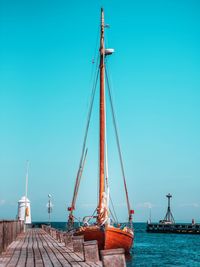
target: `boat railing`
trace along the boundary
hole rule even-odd
[[[119,228],[123,230],[124,228],[128,228],[133,229],[133,223],[128,222],[125,222],[121,223],[111,223],[111,225],[113,225],[115,227]]]

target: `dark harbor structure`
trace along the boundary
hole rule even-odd
[[[147,227],[146,231],[152,233],[168,233],[187,234],[200,234],[200,224],[196,224],[194,220],[192,220],[192,223],[182,223],[184,224],[175,223],[175,222],[171,209],[170,200],[172,197],[172,196],[169,192],[169,194],[165,196],[168,198],[168,205],[166,214],[163,220],[160,220],[159,223],[152,223],[148,221],[147,223]]]

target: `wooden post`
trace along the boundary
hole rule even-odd
[[[91,240],[93,241],[88,241],[83,243],[84,255],[85,261],[88,262],[97,262],[99,261],[99,257],[98,246],[97,240]]]
[[[60,242],[63,243],[64,243],[65,237],[65,232],[61,231],[60,234]]]
[[[54,239],[57,239],[57,231],[58,230],[54,229]]]
[[[59,241],[61,244],[62,240],[62,234],[63,236],[62,231],[56,231],[58,243]]]
[[[0,255],[2,253],[3,249],[3,223],[1,220],[0,225]]]
[[[103,266],[106,267],[124,267],[126,266],[125,257],[125,250],[122,248],[118,248],[120,249],[116,249],[102,250],[100,252],[102,258]]]
[[[50,231],[51,237],[53,237],[53,228],[51,228]]]
[[[68,233],[66,233],[65,236],[64,242],[66,247],[70,246],[71,244],[72,246],[72,235]]]
[[[56,234],[55,236],[56,231],[53,227],[52,229],[52,236],[55,240],[56,238]]]
[[[60,242],[59,239],[59,231],[57,229],[55,232],[56,236],[56,240],[59,242]]]
[[[74,236],[72,237],[73,245],[74,252],[78,252],[83,253],[83,248],[84,236]]]

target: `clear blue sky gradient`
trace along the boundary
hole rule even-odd
[[[111,26],[106,33],[108,46],[115,48],[116,52],[109,60],[109,70],[124,160],[130,199],[135,212],[135,221],[147,221],[149,214],[149,207],[152,206],[152,217],[155,221],[164,217],[167,202],[165,196],[169,191],[173,196],[172,202],[174,215],[177,221],[189,221],[193,218],[200,221],[200,107],[200,2],[196,0],[150,0],[98,1],[38,0],[22,1],[0,0],[0,190],[0,218],[12,218],[16,216],[18,199],[25,193],[25,160],[30,159],[29,191],[28,195],[31,201],[33,220],[47,220],[46,206],[48,193],[52,193],[54,206],[52,217],[54,221],[65,221],[67,214],[66,208],[70,202],[79,161],[91,89],[93,67],[92,61],[98,49],[97,37],[99,25],[100,7],[104,5],[106,22]],[[76,217],[91,214],[95,207],[97,198],[98,122],[97,99],[95,99],[95,107],[89,135],[88,155],[77,205]],[[111,194],[120,220],[125,220],[127,216],[121,176],[110,116],[108,116],[108,136]]]

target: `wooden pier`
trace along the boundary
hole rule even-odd
[[[200,234],[200,224],[196,224],[194,220],[192,220],[192,223],[175,223],[175,221],[173,215],[171,211],[170,200],[172,197],[172,195],[170,193],[166,195],[166,196],[168,200],[168,206],[166,214],[163,220],[160,220],[159,223],[155,223],[147,222],[147,226],[146,231],[150,233],[165,233],[184,234]]]
[[[154,223],[149,223],[148,222],[146,231],[152,233],[168,233],[185,234],[200,234],[200,224],[180,224],[176,223],[172,224]]]
[[[101,261],[95,263],[91,262],[85,262],[84,259],[83,253],[75,253],[72,246],[68,246],[66,247],[64,242],[59,242],[42,229],[36,228],[34,229],[29,229],[24,233],[20,233],[15,241],[12,242],[8,247],[5,252],[2,253],[0,257],[0,267],[41,267],[45,266],[50,267],[61,267],[65,266],[68,267],[72,266],[77,267],[81,266],[84,267],[94,267],[103,266]]]

